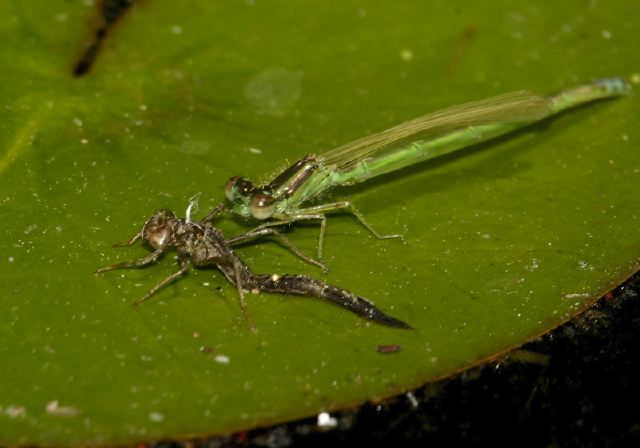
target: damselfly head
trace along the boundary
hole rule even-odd
[[[254,194],[256,190],[255,186],[249,180],[239,176],[234,176],[229,179],[225,187],[225,192],[227,199],[231,202],[238,202],[244,199],[250,198]]]
[[[147,221],[144,226],[142,232],[144,240],[146,240],[150,246],[156,249],[164,249],[172,242],[173,230],[174,225],[177,221],[176,215],[171,210],[165,209],[160,209],[155,212]]]

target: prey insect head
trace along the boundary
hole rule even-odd
[[[143,239],[149,243],[154,249],[164,249],[171,244],[173,233],[173,225],[177,220],[176,216],[171,210],[165,209],[160,209],[153,214],[147,221],[144,226],[142,232]]]

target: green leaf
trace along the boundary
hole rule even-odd
[[[348,215],[329,218],[324,256],[332,272],[325,275],[268,240],[238,250],[255,272],[305,273],[346,288],[374,301],[382,310],[415,326],[415,331],[396,330],[368,323],[341,308],[313,299],[261,294],[249,296],[249,308],[259,332],[248,332],[234,289],[215,269],[194,270],[135,310],[131,304],[177,267],[170,255],[152,268],[91,275],[98,267],[148,254],[146,248],[112,249],[111,244],[132,237],[155,209],[167,207],[183,214],[189,198],[200,191],[203,210],[223,201],[225,180],[238,173],[262,181],[303,155],[325,150],[439,108],[523,88],[547,94],[591,79],[635,74],[640,6],[631,0],[602,3],[501,1],[428,4],[419,0],[375,4],[366,1],[142,2],[133,6],[108,34],[89,74],[73,79],[71,72],[96,24],[94,2],[12,2],[0,3],[3,80],[0,87],[0,218],[5,230],[0,237],[0,361],[0,444],[92,445],[199,436],[251,428],[379,399],[452,374],[512,349],[571,318],[639,268],[640,103],[636,96],[590,105],[510,136],[345,189],[334,190],[331,199],[351,199],[379,232],[403,232],[404,241],[374,239]],[[314,253],[318,227],[297,225],[288,235],[305,253]],[[252,224],[227,218],[216,223],[230,236],[249,229]],[[377,348],[397,344],[401,351],[382,355]]]

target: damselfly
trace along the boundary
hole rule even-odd
[[[234,176],[227,182],[225,192],[231,204],[228,210],[243,217],[261,220],[273,219],[257,227],[264,228],[305,220],[318,220],[320,225],[317,257],[321,259],[326,222],[325,212],[345,210],[351,213],[377,238],[401,237],[398,235],[385,235],[378,233],[348,200],[309,206],[304,205],[334,187],[350,185],[490,139],[544,119],[584,103],[629,94],[631,89],[628,83],[618,77],[596,81],[566,90],[551,96],[542,96],[526,91],[519,91],[449,108],[423,116],[339,147],[320,155],[308,154],[283,171],[267,184],[258,187],[244,177]]]

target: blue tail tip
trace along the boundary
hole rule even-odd
[[[609,92],[618,94],[623,95],[631,93],[632,87],[627,81],[622,78],[616,77],[611,78],[607,78],[594,81],[596,85],[605,89]]]

